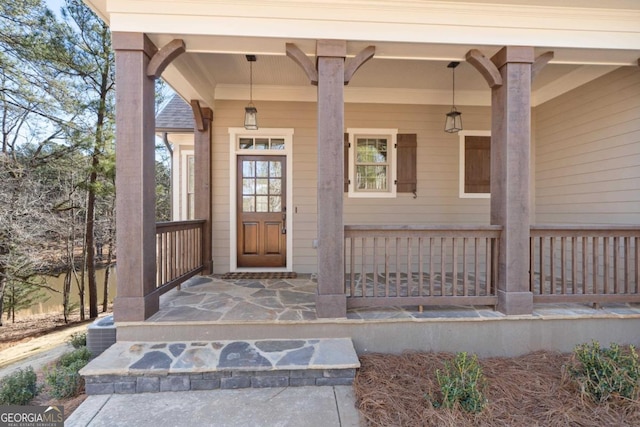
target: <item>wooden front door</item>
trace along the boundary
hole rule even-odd
[[[286,267],[286,156],[238,156],[237,161],[237,267]]]

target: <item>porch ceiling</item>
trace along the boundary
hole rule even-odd
[[[456,105],[490,105],[491,92],[485,80],[464,58],[469,49],[479,49],[487,56],[492,56],[500,48],[493,46],[472,46],[418,45],[410,56],[412,46],[398,44],[372,43],[349,43],[349,54],[355,56],[361,47],[376,45],[376,55],[357,72],[345,90],[345,101],[360,102],[450,105],[451,99],[452,71],[446,67],[450,61],[461,61],[461,66],[456,69]],[[197,47],[202,40],[190,44],[191,37],[160,35],[151,35],[151,40],[161,47],[173,38],[184,38],[188,51],[169,66],[163,77],[172,87],[186,99],[199,99],[212,106],[215,99],[246,100],[249,94],[249,67],[244,54],[257,54],[258,60],[253,67],[254,100],[293,100],[315,102],[316,88],[311,86],[306,76],[297,64],[285,55],[285,40],[280,41],[280,53],[264,47],[260,42],[240,47],[237,52],[202,52]],[[599,55],[582,53],[575,50],[537,48],[536,56],[553,49],[556,58],[541,71],[532,85],[534,106],[545,102],[622,66],[632,64],[632,58],[640,56],[640,52],[604,51]],[[305,49],[310,58],[315,56],[315,46]],[[311,43],[304,41],[298,45],[305,47]]]

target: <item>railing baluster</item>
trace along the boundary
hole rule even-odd
[[[633,293],[638,294],[640,290],[640,238],[635,236],[634,241],[635,257],[633,266],[634,266],[635,277],[634,284],[634,288]]]
[[[561,280],[562,292],[561,292],[564,296],[567,292],[566,285],[566,237],[562,235],[561,240]]]
[[[572,270],[571,274],[572,286],[572,294],[577,294],[577,258],[578,254],[577,237],[571,237],[571,254]]]
[[[363,237],[361,240],[361,272],[360,279],[362,284],[363,292],[363,297],[367,297],[367,287],[368,289],[366,270],[366,245],[367,239]],[[372,296],[375,296],[375,290],[373,290]]]
[[[599,294],[598,287],[598,275],[599,257],[598,252],[599,244],[599,238],[594,236],[592,239],[592,248],[593,270],[593,294]]]
[[[355,297],[355,268],[356,270],[355,263],[355,237],[350,238],[350,277],[351,295]],[[364,291],[361,296],[365,297]]]
[[[378,238],[374,236],[373,241],[373,276],[374,296],[378,296],[378,273],[377,252]]]
[[[464,296],[468,296],[468,290],[467,269],[466,255],[467,244],[468,238],[464,237],[466,238],[463,238],[463,253],[462,257],[463,267],[463,294]]]
[[[395,252],[396,256],[395,263],[395,267],[396,289],[396,297],[400,297],[400,286],[401,282],[400,273],[400,242],[401,238],[397,237],[395,241]]]
[[[389,259],[390,255],[389,250],[389,239],[387,236],[385,239],[385,297],[389,297],[390,295],[390,282]]]
[[[618,281],[619,277],[618,271],[619,265],[619,259],[620,255],[619,246],[619,237],[614,237],[613,240],[613,293],[618,295],[619,291],[619,285]]]
[[[457,260],[458,252],[458,248],[457,239],[455,236],[452,240],[452,246],[453,244],[452,251],[452,288],[453,296],[457,296],[457,291],[458,279],[457,275],[458,269],[458,258]]]
[[[610,262],[609,258],[610,254],[610,241],[609,237],[603,237],[603,250],[604,272],[603,271],[604,279],[604,292],[605,294],[609,293],[609,284],[610,266]]]
[[[445,261],[446,257],[445,250],[445,240],[444,236],[441,240],[440,256],[441,260],[440,266],[441,270],[441,296],[444,296],[446,293],[446,276]]]
[[[582,242],[582,273],[583,285],[582,283],[583,290],[582,294],[587,294],[588,269],[588,237],[583,235],[581,238]]]
[[[539,240],[540,242],[539,247],[540,245],[539,251],[540,273],[540,294],[542,295],[546,293],[546,285],[545,264],[546,260],[545,259],[544,250],[546,242],[546,238],[544,236],[540,236]]]
[[[412,237],[408,237],[407,242],[407,296],[413,296],[412,286],[413,288],[412,271],[412,247],[413,241]]]
[[[434,265],[434,239],[431,237],[429,237],[429,296],[431,297],[435,296],[434,291],[434,282],[435,278]]]
[[[424,287],[424,268],[423,261],[424,263],[423,256],[423,238],[419,236],[418,241],[418,250],[419,272],[418,295],[423,297],[424,293],[423,285]]]
[[[475,237],[474,242],[474,280],[475,296],[480,296],[480,285],[479,278],[480,274],[479,261],[479,251],[480,239]]]
[[[487,295],[491,295],[492,279],[492,271],[491,264],[492,254],[493,238],[486,238],[485,259],[485,284],[486,290]]]
[[[630,240],[630,236],[623,236],[624,246],[624,288],[623,293],[629,293],[630,286],[629,285],[629,270]]]
[[[550,265],[551,289],[550,293],[555,295],[556,291],[556,287],[555,266],[555,247],[556,237],[554,236],[550,238]]]

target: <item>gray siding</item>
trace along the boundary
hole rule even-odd
[[[535,109],[536,209],[536,222],[542,224],[551,223],[574,224],[640,224],[640,70],[636,67],[623,67],[540,106]]]

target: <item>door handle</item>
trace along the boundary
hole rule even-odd
[[[284,236],[286,233],[286,227],[283,226],[281,232]]]

